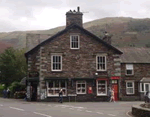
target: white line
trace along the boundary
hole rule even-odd
[[[96,113],[98,114],[102,114],[104,113],[98,112]]]
[[[77,109],[77,111],[81,111],[83,110]]]
[[[129,117],[133,117],[129,115],[129,111],[130,112],[129,110],[127,113],[126,111],[126,115]]]
[[[65,107],[60,107],[63,108],[67,108]]]
[[[109,114],[107,115],[111,116],[115,116],[117,115]]]
[[[87,111],[85,112],[93,112],[91,111],[85,110]]]
[[[22,111],[25,111],[23,109],[12,107],[8,107],[10,108]]]
[[[74,110],[73,108],[69,108],[69,109]]]
[[[34,112],[36,114],[48,117],[52,117],[51,116],[40,113]]]

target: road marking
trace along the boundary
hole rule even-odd
[[[65,107],[60,107],[63,108],[67,108]]]
[[[52,117],[50,116],[45,114],[34,112],[33,113],[44,116],[48,117]]]
[[[83,111],[81,109],[77,109],[77,111]]]
[[[74,108],[70,108],[68,109],[74,110]]]
[[[85,112],[93,112],[91,111],[85,110],[87,111]]]
[[[107,115],[111,116],[115,116],[117,115],[109,114]]]
[[[12,107],[8,107],[10,108],[22,111],[25,111],[23,109]]]
[[[102,114],[104,113],[98,112],[96,113],[98,114]]]

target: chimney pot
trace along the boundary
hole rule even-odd
[[[80,12],[80,7],[77,7],[77,11]]]

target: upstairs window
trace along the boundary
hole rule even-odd
[[[51,58],[51,65],[52,71],[61,71],[62,69],[62,56],[60,55],[52,55]]]
[[[96,67],[97,71],[106,71],[106,56],[98,55],[96,58]]]
[[[126,75],[133,75],[134,74],[133,71],[133,64],[126,64]]]
[[[70,48],[73,49],[79,49],[79,35],[71,35],[70,38]]]

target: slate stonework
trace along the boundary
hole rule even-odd
[[[121,65],[121,82],[122,90],[123,100],[140,100],[139,85],[139,81],[144,77],[150,77],[150,63],[134,63],[133,65],[134,71],[134,75],[130,76],[125,75],[126,66],[125,65],[127,64],[123,63]],[[126,81],[128,80],[134,80],[135,92],[135,94],[131,95],[127,95],[126,92]]]
[[[36,53],[35,51],[31,57],[33,62],[32,64],[31,71],[34,70],[40,72],[40,82],[45,77],[49,78],[56,77],[73,78],[95,78],[94,73],[98,72],[98,78],[106,78],[110,79],[108,72],[109,71],[113,72],[115,69],[114,62],[115,56],[112,55],[117,54],[114,50],[110,49],[90,36],[89,36],[80,30],[76,28],[70,30],[46,44],[44,46],[41,52],[39,48]],[[62,54],[62,70],[61,72],[57,72],[51,71],[51,56],[53,53],[57,53]],[[96,55],[99,54],[107,54],[107,71],[103,72],[101,72],[96,71]],[[96,84],[94,88],[93,86],[93,94],[89,95],[80,95],[78,96],[77,100],[80,101],[91,100],[100,101],[105,100],[106,102],[107,96],[96,96]],[[80,49],[75,50],[71,49],[70,48],[70,34],[79,34],[80,38]],[[40,88],[45,88],[44,84],[40,84]],[[72,88],[75,92],[76,90],[76,85],[73,86],[75,87],[69,87]],[[36,64],[40,62],[40,70],[38,69],[39,65]],[[39,59],[39,55],[40,57],[40,61],[38,61]],[[87,87],[89,86],[87,83]],[[79,98],[79,97],[81,97],[83,98]]]

